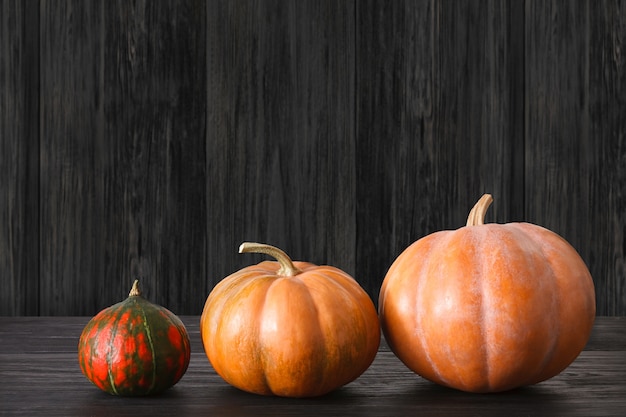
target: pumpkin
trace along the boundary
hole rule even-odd
[[[269,245],[245,242],[240,248],[240,253],[252,252],[263,253],[274,257],[277,261],[266,261],[241,269],[219,282],[209,294],[201,317],[200,332],[206,354],[215,371],[228,383],[242,390],[256,394],[289,397],[312,397],[325,394],[356,379],[371,365],[378,350],[380,339],[380,326],[376,309],[370,297],[350,275],[333,266],[319,266],[306,262],[292,261],[282,250]]]
[[[486,193],[470,212],[467,225],[456,230],[440,231],[419,239],[402,252],[392,264],[382,283],[379,298],[379,312],[382,330],[392,351],[412,371],[435,383],[469,392],[498,392],[541,382],[558,374],[574,361],[588,340],[595,317],[595,294],[592,278],[584,262],[573,247],[554,232],[530,223],[484,224],[485,212],[494,199]]]
[[[190,343],[188,334],[184,325],[178,317],[164,307],[152,303],[141,296],[137,281],[135,281],[127,299],[101,311],[89,321],[83,330],[79,340],[78,349],[79,365],[84,375],[99,388],[108,393],[121,396],[136,396],[157,394],[169,388],[178,382],[186,371],[190,360]]]

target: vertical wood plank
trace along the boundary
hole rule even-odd
[[[42,299],[42,314],[91,314],[126,297],[133,279],[140,278],[145,297],[180,314],[199,314],[204,301],[205,251],[204,169],[205,59],[204,5],[194,1],[160,3],[66,2],[59,6],[43,2],[42,55],[43,144],[42,150],[42,285],[45,295]]]
[[[587,71],[589,23],[583,1],[577,1],[574,8],[569,1],[552,1],[543,3],[527,2],[527,17],[526,52],[527,58],[526,81],[526,206],[527,220],[550,228],[567,239],[580,250],[587,232],[587,224],[579,224],[579,219],[588,218],[589,191],[587,186],[590,166],[597,158],[596,149],[591,146],[588,129],[588,75]]]
[[[341,2],[224,1],[108,2],[0,1],[0,283],[0,314],[90,314],[125,297],[133,278],[141,278],[146,297],[181,314],[198,314],[211,287],[229,273],[265,257],[236,254],[242,240],[258,240],[279,245],[295,258],[339,266],[355,276],[375,300],[387,267],[408,244],[430,232],[462,226],[469,208],[482,193],[490,192],[496,197],[487,221],[528,220],[554,230],[572,243],[589,266],[596,283],[598,314],[626,315],[626,226],[625,63],[626,13],[621,1],[527,2],[421,0],[389,3],[372,0]]]
[[[203,2],[193,0],[181,2],[105,2],[104,11],[106,22],[104,37],[102,93],[104,97],[101,150],[99,158],[102,173],[98,177],[99,194],[102,198],[102,249],[100,253],[106,260],[99,290],[111,300],[127,292],[132,281],[139,278],[145,298],[165,306],[177,314],[200,314],[205,298],[205,155],[206,75],[205,10]]]
[[[510,103],[509,136],[506,140],[510,141],[511,160],[510,165],[511,174],[510,181],[510,203],[506,222],[525,221],[525,156],[525,69],[526,65],[525,48],[525,1],[509,1],[509,17],[508,22],[510,41],[510,53],[508,69],[510,84]]]
[[[98,81],[100,41],[99,36],[101,23],[98,2],[85,3],[80,1],[50,2],[43,0],[41,4],[41,119],[40,178],[41,230],[40,283],[41,287],[40,314],[47,315],[91,314],[98,300],[96,290],[99,277],[92,274],[103,265],[98,255],[98,232],[94,220],[98,215],[99,206],[95,192],[96,165],[99,156],[95,138],[99,136],[97,120],[99,103]]]
[[[554,1],[542,3],[527,2],[526,145],[526,208],[528,220],[546,227],[561,235],[577,249],[589,267],[596,285],[598,315],[625,313],[624,267],[624,200],[623,196],[625,151],[623,143],[624,127],[624,58],[621,51],[624,38],[624,12],[613,2]]]
[[[357,274],[366,278],[368,293],[376,300],[380,284],[388,267],[401,250],[430,228],[435,228],[442,223],[445,208],[435,207],[442,200],[438,188],[436,154],[440,148],[434,133],[437,94],[436,75],[439,49],[437,44],[436,11],[434,2],[395,2],[391,5],[376,1],[359,1],[358,5],[357,44],[357,199]]]
[[[465,225],[469,210],[483,193],[488,192],[494,196],[494,202],[486,221],[507,221],[511,214],[512,172],[510,166],[516,155],[512,140],[515,134],[511,130],[511,97],[518,94],[511,80],[511,65],[517,58],[512,51],[510,2],[494,1],[468,1],[460,2],[441,2],[436,10],[437,46],[436,87],[439,93],[434,112],[436,116],[435,138],[438,150],[434,175],[440,178],[439,185],[447,193],[440,196],[444,210],[449,216],[442,228],[455,228]]]
[[[376,295],[387,268],[399,253],[411,243],[431,232],[463,226],[469,210],[484,192],[494,194],[495,202],[487,221],[505,221],[509,215],[512,171],[510,167],[513,149],[510,138],[511,96],[510,62],[510,14],[506,3],[498,1],[460,2],[413,1],[388,3],[375,1],[358,2],[357,91],[357,161],[358,195],[357,220],[357,271],[367,279],[369,294]]]
[[[23,37],[23,28],[24,10],[20,1],[8,2],[0,2],[0,277],[3,290],[0,294],[0,315],[13,315],[23,312],[25,301],[25,292],[22,283],[25,279],[23,267],[26,262],[24,251],[25,205],[25,191],[26,174],[23,169],[27,157],[25,135],[25,81],[23,77],[25,47]]]
[[[35,1],[2,1],[0,5],[0,280],[1,284],[0,299],[0,315],[38,315],[39,282],[38,275],[38,98],[39,57],[38,53],[38,24],[39,12]]]
[[[580,219],[580,223],[588,225],[587,234],[580,243],[584,254],[595,278],[599,315],[626,316],[626,3],[617,1],[590,2],[588,53],[589,134],[586,139],[589,143],[585,149],[585,163],[589,170],[587,178],[582,179],[589,189],[588,201],[589,207],[589,217]]]
[[[354,2],[308,1],[293,2],[207,2],[208,57],[207,204],[209,278],[212,285],[240,268],[266,258],[261,256],[237,254],[237,247],[246,240],[266,242],[281,247],[295,259],[331,264],[354,274],[355,228],[354,103]]]

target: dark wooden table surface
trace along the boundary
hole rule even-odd
[[[408,371],[383,342],[373,365],[359,379],[328,395],[313,399],[290,399],[259,396],[242,392],[228,385],[215,373],[203,352],[199,334],[199,317],[183,316],[192,341],[192,355],[188,371],[178,384],[160,396],[139,398],[120,398],[101,392],[82,375],[76,358],[78,338],[89,317],[0,317],[0,416],[22,415],[69,416],[249,416],[271,415],[278,416],[312,415],[343,416],[416,416],[626,416],[626,318],[598,317],[592,336],[586,348],[572,365],[557,377],[537,385],[498,394],[467,394],[435,385]]]

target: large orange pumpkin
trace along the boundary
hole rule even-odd
[[[588,340],[595,316],[595,295],[593,282],[586,265],[572,246],[555,233],[539,226],[527,223],[483,224],[484,215],[493,198],[487,193],[476,205],[470,214],[467,226],[456,230],[433,233],[412,244],[393,262],[382,284],[379,300],[379,313],[383,332],[392,350],[408,368],[427,379],[443,385],[470,392],[497,392],[540,382],[559,374],[578,356]]]
[[[319,266],[304,262],[294,262],[282,251],[269,245],[245,243],[240,247],[240,252],[257,252],[272,255],[278,262],[265,261],[253,266],[244,268],[222,280],[210,293],[202,313],[200,327],[204,349],[214,369],[225,381],[242,390],[258,394],[291,397],[310,397],[325,394],[357,378],[370,366],[377,352],[380,340],[380,326],[375,306],[369,296],[350,275],[332,266]]]

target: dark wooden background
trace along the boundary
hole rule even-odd
[[[496,198],[486,220],[495,222],[528,221],[550,228],[570,241],[588,264],[595,281],[599,315],[626,315],[626,1],[473,1],[333,1],[100,1],[0,0],[0,315],[88,315],[125,298],[134,277],[141,279],[146,297],[180,314],[199,314],[212,287],[225,276],[264,257],[237,254],[238,245],[246,239],[277,244],[296,259],[335,265],[354,275],[375,300],[387,267],[408,244],[433,231],[461,227],[473,203],[486,191]]]

